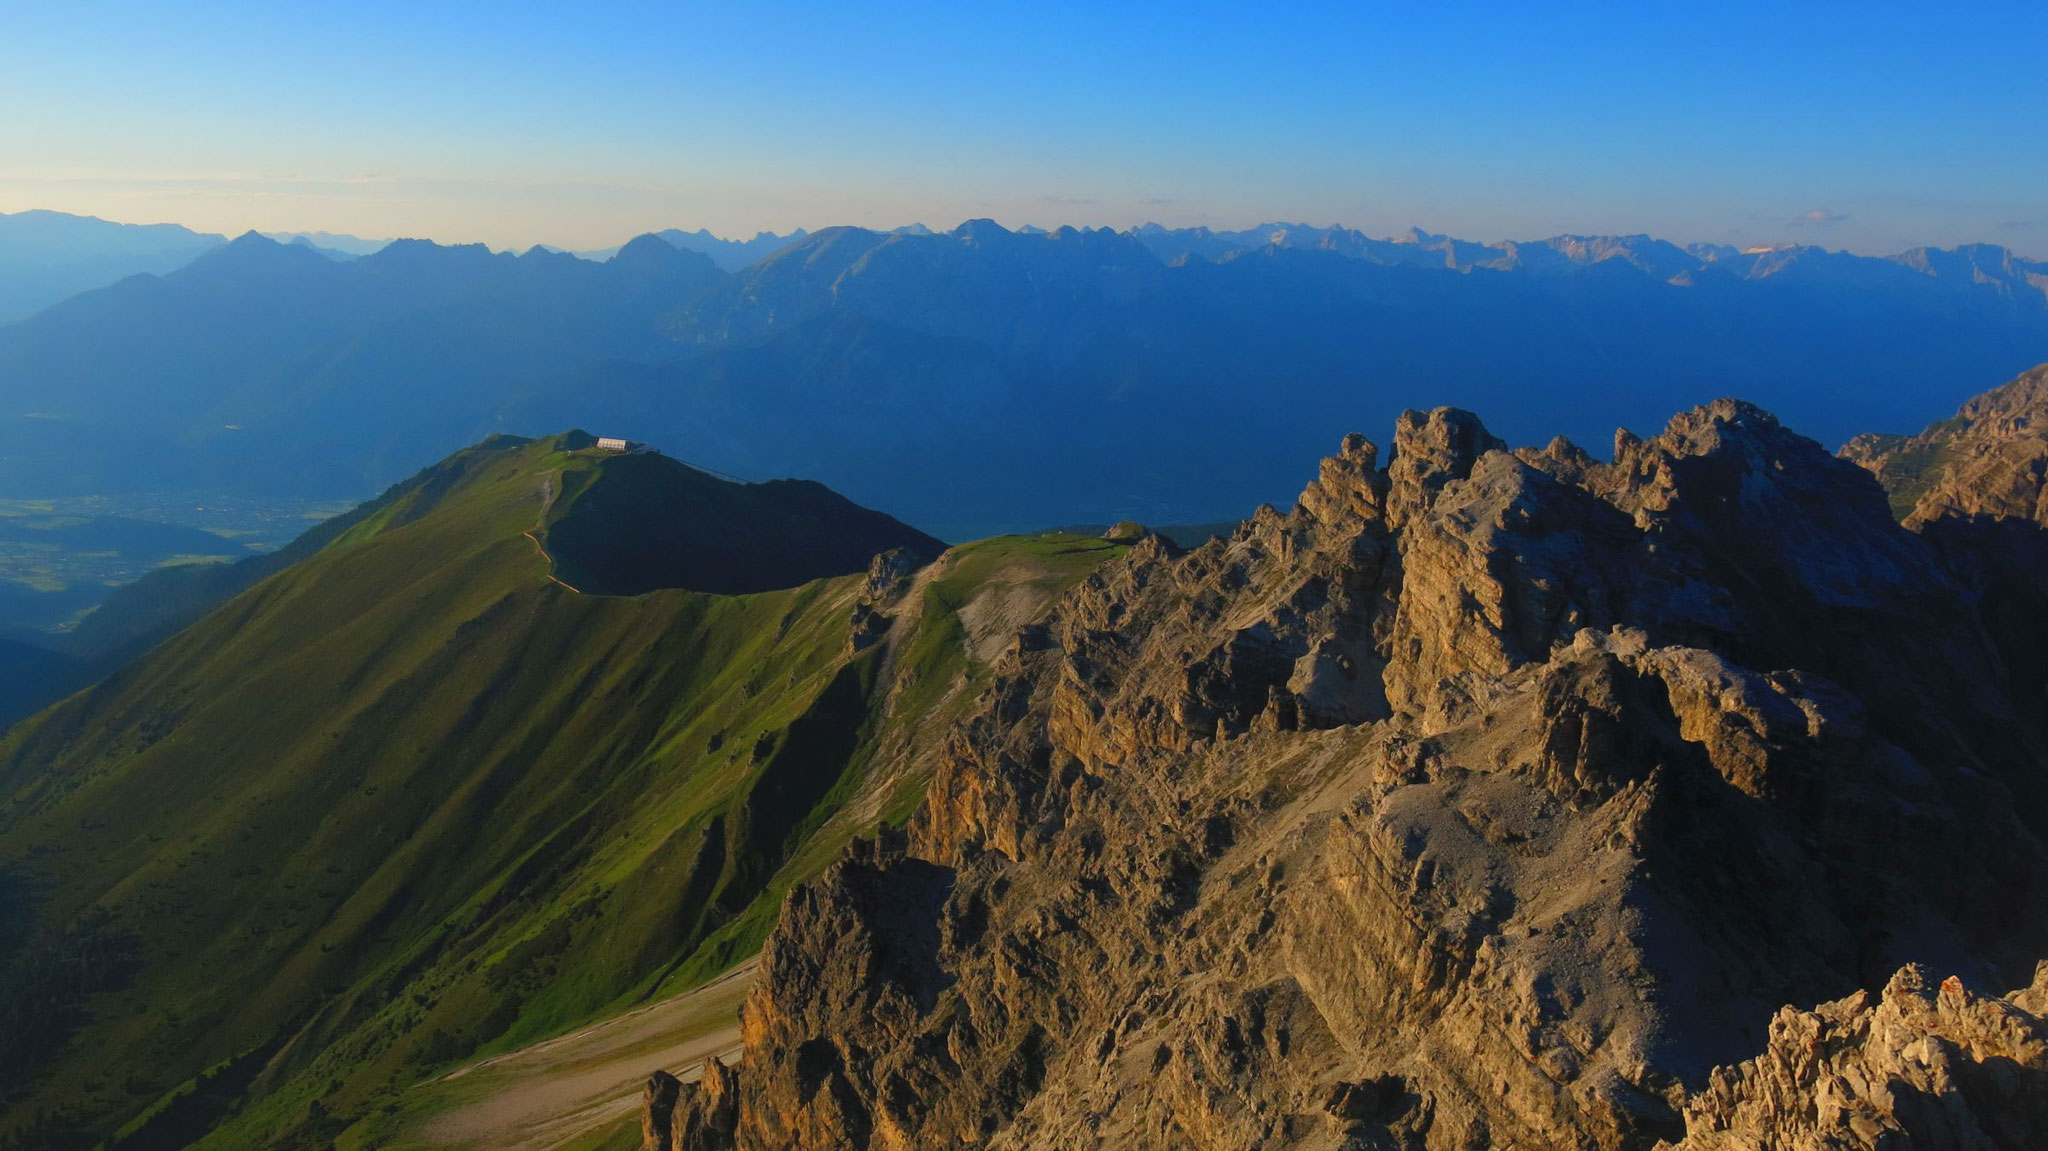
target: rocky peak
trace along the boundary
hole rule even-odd
[[[1876,490],[1842,467],[1814,442],[1782,426],[1772,415],[1741,400],[1724,399],[1674,415],[1660,435],[1645,441],[1624,431],[1617,432],[1608,498],[1643,522],[1655,516],[1689,515],[1723,523],[1728,513],[1754,514],[1759,509],[1777,510],[1803,494],[1819,491],[1850,501],[1853,510],[1866,514]]]
[[[787,902],[746,1013],[747,1054],[738,1075],[738,1147],[1520,1146],[1647,1150],[1660,1141],[1775,1128],[1805,1148],[1803,1092],[1821,1091],[1770,1020],[1783,1004],[1818,1004],[1880,985],[1906,961],[1938,961],[1970,986],[2008,986],[2048,951],[2048,755],[2033,686],[1994,636],[2048,613],[2048,600],[1972,596],[1936,547],[1893,523],[1871,478],[1747,404],[1725,400],[1682,414],[1650,440],[1621,435],[1611,465],[1564,444],[1512,453],[1470,414],[1447,408],[1402,417],[1387,468],[1364,437],[1347,437],[1288,514],[1264,508],[1232,536],[1183,553],[1150,536],[1077,587],[998,659],[981,704],[948,739],[909,835],[862,846]],[[1885,1051],[1964,1029],[1900,1007],[1900,1026],[1861,1030],[1859,1005],[1842,1024],[1872,1046],[1841,1068],[1887,1067]],[[1944,1075],[2034,1054],[1980,1044]]]
[[[1675,1151],[1738,1151],[1758,1147],[1820,1147],[1872,1151],[1892,1147],[2023,1148],[2035,1146],[2048,1126],[2048,963],[2043,963],[2029,986],[2004,997],[1978,995],[1954,977],[1938,980],[1924,965],[1902,967],[1877,996],[1863,990],[1809,1011],[1788,1007],[1772,1019],[1767,1049],[1756,1058],[1716,1072],[1708,1088],[1686,1106],[1687,1137]]]
[[[1918,588],[1940,586],[1927,552],[1892,528],[1881,490],[1857,469],[1829,456],[1818,444],[1783,427],[1771,415],[1741,401],[1723,400],[1677,415],[1662,434],[1648,441],[1618,433],[1611,476],[1596,485],[1604,497],[1634,517],[1638,527],[1691,548],[1700,563],[1733,570],[1715,574],[1717,582],[1756,581],[1780,595],[1838,608],[1879,608]]]
[[[621,247],[608,262],[612,268],[648,278],[670,278],[681,276],[708,283],[718,278],[716,265],[710,256],[700,252],[680,248],[658,235],[649,233],[636,237]]]
[[[1387,470],[1392,491],[1390,520],[1396,529],[1418,515],[1426,514],[1438,493],[1449,483],[1466,478],[1479,458],[1489,452],[1505,450],[1507,445],[1489,433],[1474,414],[1453,408],[1438,408],[1426,413],[1412,411],[1404,413],[1396,423],[1393,457]]]
[[[1544,471],[1565,482],[1585,486],[1588,475],[1602,464],[1596,458],[1564,436],[1557,436],[1541,451],[1523,448],[1516,451],[1516,457],[1531,466]]]
[[[1298,501],[1299,508],[1319,524],[1334,530],[1344,524],[1384,521],[1387,510],[1388,478],[1378,470],[1376,445],[1355,432],[1345,437],[1337,454],[1326,458],[1320,463],[1318,478],[1306,487]]]
[[[963,222],[953,230],[952,235],[971,244],[984,244],[1010,238],[1015,234],[993,220],[986,218],[975,218]]]

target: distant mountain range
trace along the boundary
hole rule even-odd
[[[727,271],[736,271],[807,235],[801,227],[786,236],[764,231],[747,240],[724,239],[701,228],[691,233],[677,229],[666,229],[652,234],[682,250],[696,252],[709,256],[718,267]],[[611,258],[620,249],[611,248],[577,253],[587,259],[605,260]]]
[[[351,235],[317,231],[313,232],[278,232],[262,233],[268,238],[284,243],[311,247],[335,258],[352,258],[371,254],[392,243],[389,239],[365,239]]]
[[[48,210],[34,210],[0,215],[0,324],[16,321],[79,293],[111,285],[134,275],[170,273],[228,242],[226,236],[196,232],[176,224],[128,224]],[[280,242],[308,248],[334,259],[346,260],[374,252],[390,242],[325,232],[278,232],[265,235]]]
[[[643,358],[667,353],[656,331],[657,319],[721,278],[708,259],[649,238],[602,265],[538,250],[516,257],[477,246],[444,247],[421,241],[397,241],[366,257],[343,262],[251,233],[164,277],[135,278],[70,300],[0,332],[1,390],[11,416],[0,428],[19,465],[0,484],[11,490],[122,490],[186,475],[198,488],[359,492],[415,469],[450,426],[481,433],[502,430],[498,412],[524,389],[546,386],[603,357]],[[66,435],[87,435],[93,442],[70,455],[54,449]]]
[[[739,242],[677,232],[639,238],[599,263],[537,248],[520,255],[402,240],[345,263],[252,234],[169,273],[88,292],[0,331],[0,492],[215,486],[326,497],[370,492],[434,458],[447,442],[572,425],[652,441],[685,458],[750,478],[808,474],[949,539],[1065,522],[1207,522],[1280,498],[1335,428],[1381,425],[1421,397],[1484,408],[1506,435],[1533,440],[1561,432],[1598,449],[1616,416],[1637,427],[1725,393],[1756,400],[1830,442],[1870,428],[1919,428],[1980,386],[2048,358],[2048,266],[1989,245],[1866,258],[1809,247],[1743,251],[1630,236],[1481,244],[1423,232],[1377,240],[1352,230],[1280,224],[1234,233],[1194,229],[1012,231],[978,220],[948,232],[843,228]]]
[[[666,229],[652,234],[683,250],[709,255],[720,269],[738,271],[809,235],[806,229],[798,228],[787,235],[764,231],[747,240],[724,239],[702,228],[691,233],[677,229]],[[921,223],[894,228],[889,234],[904,235],[931,235],[932,231]],[[587,259],[608,260],[619,249],[611,248],[575,253]],[[1043,234],[1043,229],[1028,229],[1024,231]]]
[[[80,292],[101,287],[132,275],[168,273],[189,263],[200,254],[227,242],[223,236],[199,233],[174,224],[134,225],[41,210],[0,214],[0,325],[19,319]]]

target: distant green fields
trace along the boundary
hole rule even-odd
[[[159,568],[183,563],[224,562],[284,545],[314,523],[347,508],[292,500],[262,501],[175,493],[166,495],[89,497],[54,500],[0,500],[0,631],[39,632],[65,628],[106,598],[110,591]]]

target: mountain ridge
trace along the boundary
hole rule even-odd
[[[215,588],[156,582],[187,597],[172,614],[197,619],[89,688],[11,729],[0,742],[0,914],[22,927],[0,950],[10,1025],[0,1033],[0,1145],[46,1148],[113,1142],[124,1147],[352,1138],[385,1146],[446,1104],[422,1075],[692,986],[756,945],[777,897],[854,833],[900,815],[921,779],[875,758],[936,738],[893,701],[916,699],[915,719],[942,713],[971,683],[973,661],[960,618],[986,591],[1069,582],[1122,546],[1078,539],[995,541],[940,562],[949,594],[891,628],[864,605],[910,592],[910,578],[942,545],[807,485],[738,485],[650,456],[603,452],[586,433],[533,440],[502,436],[466,449]],[[535,535],[556,537],[593,493],[620,492],[602,526],[630,534],[678,517],[735,572],[752,546],[773,561],[743,595],[658,587],[626,595],[582,594],[552,577]],[[771,547],[793,529],[812,536],[796,570]],[[127,616],[161,630],[164,620],[131,606]]]
[[[503,429],[493,412],[529,381],[591,358],[631,355],[653,341],[639,334],[640,317],[720,275],[704,257],[669,250],[650,262],[642,249],[602,266],[540,251],[521,256],[402,240],[345,264],[250,233],[165,277],[138,279],[72,299],[0,333],[0,356],[11,361],[8,382],[18,389],[27,376],[68,381],[63,418],[92,431],[100,448],[73,455],[62,473],[32,464],[11,483],[131,491],[139,474],[183,473],[199,486],[291,486],[347,496],[380,488],[433,461],[420,445],[472,439]],[[0,432],[19,452],[34,454],[51,429],[45,421],[10,421]],[[348,452],[325,451],[337,426],[361,432]]]
[[[1953,515],[1902,530],[1877,477],[1745,403],[1725,399],[1674,416],[1655,437],[1618,433],[1607,463],[1567,441],[1517,450],[1457,408],[1403,415],[1388,453],[1348,436],[1285,513],[1269,508],[1191,550],[1142,529],[987,540],[926,560],[899,548],[856,572],[779,590],[584,595],[549,577],[571,491],[612,489],[645,524],[753,512],[688,510],[663,484],[804,499],[803,485],[734,485],[653,456],[599,452],[588,434],[489,440],[369,503],[139,661],[0,739],[0,912],[27,919],[26,956],[99,955],[55,1020],[8,1033],[79,1038],[29,1055],[46,1120],[14,1113],[16,1142],[88,1145],[125,1120],[134,1144],[403,1143],[458,1097],[425,1073],[544,1038],[763,955],[742,1021],[744,1059],[686,1086],[655,1076],[644,1121],[653,1146],[1100,1145],[1571,1145],[1634,1150],[1729,1129],[1818,1138],[1784,1034],[1883,1025],[1835,1067],[1893,1067],[1901,1044],[2035,1011],[2048,873],[2048,730],[2021,705],[2048,687],[2048,602],[2038,524]],[[1917,1130],[1905,1105],[1857,1097],[1880,1129]],[[1972,1108],[1988,1107],[1967,1060],[1941,1072]],[[2010,412],[2011,385],[1964,411]],[[2004,1050],[2034,1082],[2033,1047]]]
[[[2031,704],[2048,684],[2028,636],[1995,625],[2005,594],[1975,582],[2007,540],[1898,526],[1874,477],[1746,404],[1723,400],[1675,416],[1657,437],[1619,435],[1611,464],[1567,444],[1510,450],[1470,414],[1447,408],[1402,417],[1387,464],[1363,437],[1349,437],[1287,514],[1265,508],[1230,537],[1182,554],[1152,538],[1105,567],[1011,640],[984,703],[962,723],[909,830],[862,842],[786,901],[743,1016],[744,1054],[691,1086],[649,1081],[648,1147],[1106,1146],[1731,1146],[1723,1131],[1775,1132],[1788,1147],[1869,1146],[1981,1128],[2016,1148],[2045,1116],[2002,1108],[2048,1083],[2048,1046],[2028,1037],[2047,940],[2031,911],[2048,903],[2048,733]],[[1895,1067],[1932,1034],[1987,1036],[1886,1092],[1832,1088],[1806,1071],[1799,1036],[1865,1018],[1887,985],[1866,1048],[1838,1047],[1841,1067]],[[2048,619],[2039,570],[2018,569],[2036,630]]]
[[[1893,508],[1910,527],[1956,517],[2014,518],[2048,526],[2048,390],[2048,364],[2042,364],[2001,387],[1967,401],[1953,418],[1935,423],[1914,436],[1864,435],[1845,445],[1840,454],[1870,470],[1893,494]]]
[[[195,232],[176,224],[128,224],[46,210],[0,213],[0,325],[23,319],[76,294],[118,282],[133,275],[168,273],[226,241],[226,237]]]
[[[1605,441],[1595,410],[1640,427],[1732,388],[1827,439],[1924,424],[1989,378],[2003,378],[2048,356],[2048,306],[2029,264],[1995,248],[1915,255],[1908,264],[1804,249],[1681,249],[1638,237],[1566,237],[1509,251],[1431,234],[1374,243],[1383,259],[1346,254],[1348,235],[1307,231],[1255,246],[1226,237],[1216,258],[1162,260],[1148,245],[1166,234],[1067,229],[1032,235],[973,220],[947,233],[836,228],[809,234],[734,273],[645,236],[603,265],[540,249],[517,255],[407,241],[341,264],[306,250],[239,248],[179,273],[89,293],[0,332],[0,402],[32,415],[0,418],[0,482],[17,489],[137,490],[170,473],[231,492],[291,490],[311,498],[360,498],[437,459],[443,445],[502,431],[602,423],[734,475],[810,475],[944,538],[966,538],[1060,522],[1209,522],[1286,496],[1293,472],[1318,452],[1328,424],[1379,427],[1400,412],[1388,380],[1407,380],[1491,417],[1510,436]],[[1580,399],[1556,427],[1542,398],[1566,386]]]

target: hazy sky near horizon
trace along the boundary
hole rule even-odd
[[[1341,223],[1384,235],[1414,224],[1481,240],[1598,231],[1747,244],[1795,241],[1866,252],[1984,240],[2048,258],[2048,97],[2039,80],[2048,4],[1816,4],[1735,0],[1719,5],[1260,4],[578,4],[29,3],[0,0],[0,211],[45,208],[233,234],[251,228],[591,248],[667,226],[737,235],[837,224],[946,226],[983,215],[1014,225],[1161,223],[1236,228],[1270,220]]]

